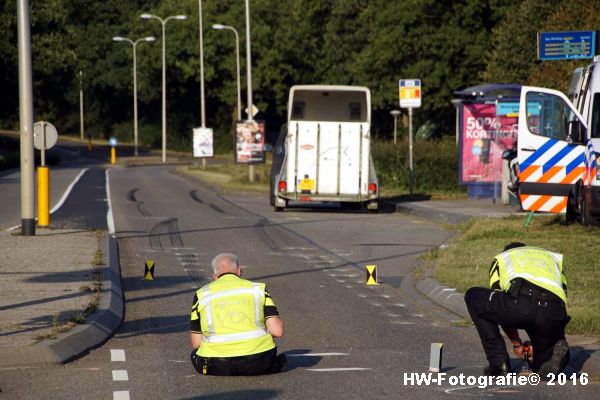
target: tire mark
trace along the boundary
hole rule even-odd
[[[149,236],[149,243],[151,248],[156,249],[164,249],[162,238],[164,236],[168,237],[171,248],[179,248],[184,247],[184,243],[179,231],[177,218],[170,218],[155,225],[151,230]]]
[[[189,192],[189,196],[195,201],[201,204],[204,204],[204,202],[198,195],[197,190],[193,190]]]
[[[136,203],[136,207],[138,211],[142,216],[147,216],[145,217],[151,216],[151,213],[146,209],[143,201],[141,201],[137,200],[136,194],[139,190],[139,188],[135,188],[131,190],[130,190],[127,195],[127,199],[132,202]]]
[[[219,207],[214,204],[210,203],[209,206],[211,208],[220,213],[225,214],[225,211]]]

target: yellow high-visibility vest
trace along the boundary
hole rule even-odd
[[[511,283],[515,278],[521,278],[549,291],[561,298],[566,304],[567,300],[566,288],[567,286],[566,278],[563,273],[563,269],[562,262],[563,258],[562,254],[552,252],[539,248],[526,246],[528,247],[520,247],[508,250],[495,257],[496,262],[490,271],[490,288],[494,283],[498,282],[502,290],[507,291],[510,289]]]
[[[240,278],[234,274],[227,274],[204,286],[197,291],[198,302],[192,307],[200,317],[202,332],[202,343],[196,354],[203,357],[232,357],[248,355],[264,352],[275,348],[275,343],[271,335],[267,332],[264,320],[264,308],[266,300],[264,283],[255,283]]]

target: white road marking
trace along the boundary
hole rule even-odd
[[[112,349],[110,350],[111,354],[111,361],[114,362],[122,362],[126,361],[125,351],[121,349]]]
[[[291,354],[289,353],[285,353],[286,357],[311,357],[332,356],[347,356],[350,354],[346,353],[342,353],[331,352],[327,353],[295,353]]]
[[[347,367],[349,368],[310,368],[306,370],[308,371],[321,372],[331,372],[350,371],[360,371],[371,370],[371,368],[351,367]]]
[[[393,324],[408,325],[412,325],[416,324],[414,322],[406,321],[391,321],[389,322]]]
[[[168,362],[179,363],[186,363],[189,361],[181,360],[167,360]]]
[[[80,172],[71,183],[63,194],[63,195],[57,204],[50,211],[51,214],[58,210],[63,204],[72,190],[75,185],[82,176],[89,168],[85,168],[80,171]]]
[[[80,172],[74,179],[63,194],[63,195],[56,205],[48,212],[51,214],[58,210],[63,204],[72,190],[74,186],[78,181],[81,177],[89,168],[85,168],[80,171]],[[7,229],[5,230],[9,232],[10,232],[15,230],[21,227],[20,223],[19,225],[14,226]]]
[[[112,207],[110,193],[109,170],[110,169],[106,169],[105,173],[107,201],[107,222],[108,230],[109,234],[114,235],[115,231],[114,219],[113,216],[112,211]]]
[[[129,391],[114,391],[113,394],[113,400],[130,400],[130,398]]]
[[[128,381],[128,375],[127,370],[112,370],[112,375],[113,381]]]

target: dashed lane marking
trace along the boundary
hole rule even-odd
[[[348,367],[346,368],[315,368],[307,369],[307,371],[320,372],[332,372],[351,371],[360,371],[371,370],[371,368],[352,367]]]
[[[122,362],[126,361],[125,351],[121,349],[112,349],[110,350],[111,354],[111,361],[114,362]]]
[[[348,353],[342,353],[330,352],[328,353],[285,353],[287,358],[288,357],[313,357],[332,356],[347,356],[350,354]]]
[[[129,391],[114,391],[113,394],[113,400],[130,400],[130,398]]]
[[[112,370],[112,375],[113,381],[128,381],[128,375],[127,370]]]

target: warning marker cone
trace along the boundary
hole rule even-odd
[[[367,274],[367,279],[366,284],[369,285],[378,285],[377,276],[377,266],[375,265],[368,265],[366,266]]]
[[[154,266],[155,264],[153,260],[146,260],[145,265],[144,276],[144,280],[154,280]]]

